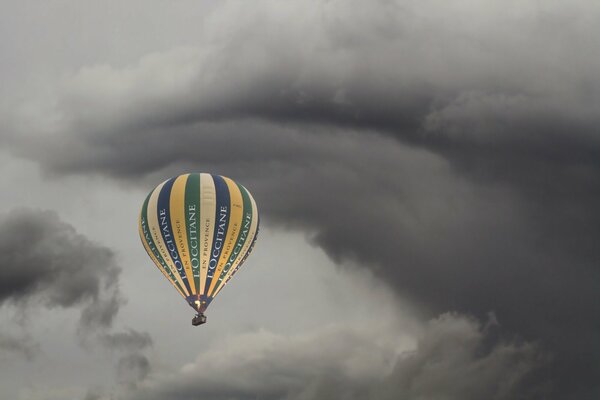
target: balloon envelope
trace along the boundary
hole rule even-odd
[[[251,251],[257,236],[259,223],[257,206],[250,192],[243,186],[226,177],[204,173],[189,173],[172,178],[160,184],[148,195],[143,204],[139,220],[139,233],[143,244],[149,256],[163,274],[192,307],[199,312],[204,312],[212,300],[237,271]]]

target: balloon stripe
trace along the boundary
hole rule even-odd
[[[176,269],[187,290],[188,295],[193,294],[182,263],[181,258],[176,246],[171,223],[171,219],[169,203],[171,190],[175,181],[175,178],[170,178],[163,186],[159,194],[157,212],[160,227],[160,231],[172,262]]]
[[[158,196],[167,180],[156,187],[150,196],[147,213],[148,225],[152,237],[157,248],[165,263],[169,268],[173,276],[175,276],[176,280],[186,295],[187,297],[189,294],[169,254],[165,243],[162,236],[158,216]]]
[[[245,261],[252,251],[257,238],[260,224],[260,217],[258,214],[256,203],[252,196],[250,194],[250,198],[252,202],[253,210],[256,216],[253,220],[253,224],[251,230],[252,236],[244,253],[239,263],[237,263],[236,267],[233,272],[229,275],[228,280],[233,276],[242,265]]]
[[[248,240],[246,240],[244,247],[240,253],[240,254],[234,264],[239,268],[240,265],[247,256],[249,251],[251,250],[253,244],[256,239],[256,235],[259,224],[259,217],[257,208],[256,203],[253,198],[249,191],[244,187],[240,185],[246,192],[248,196],[252,210],[252,216],[253,216],[248,236]],[[232,275],[230,272],[229,277]]]
[[[214,219],[215,223],[212,246],[205,285],[205,290],[203,294],[203,299],[207,299],[207,294],[222,252],[225,238],[228,228],[230,212],[230,197],[227,184],[222,177],[214,175],[212,177],[214,181],[216,194],[216,210]]]
[[[171,190],[169,202],[169,208],[171,220],[171,225],[173,228],[174,240],[178,254],[183,265],[183,269],[190,287],[190,294],[196,294],[197,292],[194,280],[192,268],[190,260],[190,254],[188,244],[186,221],[187,219],[185,211],[185,191],[188,174],[177,176],[174,182]]]
[[[221,285],[224,281],[225,278],[237,259],[241,256],[244,245],[248,238],[251,226],[253,214],[252,213],[252,205],[246,189],[241,186],[236,184],[238,189],[242,196],[243,204],[243,209],[242,218],[235,244],[224,265],[217,281],[214,285],[214,289],[210,292],[210,296],[213,297],[215,292]]]
[[[200,217],[201,241],[200,266],[200,294],[205,294],[205,289],[209,264],[211,257],[212,246],[215,228],[216,202],[216,190],[214,180],[210,174],[202,173],[200,176],[200,196],[201,200]]]
[[[214,273],[214,277],[211,282],[208,293],[210,295],[219,282],[219,278],[235,247],[236,241],[238,237],[241,226],[243,214],[243,197],[237,185],[229,178],[223,177],[227,185],[230,195],[230,215],[229,222],[225,237],[222,253]]]
[[[188,174],[185,190],[185,195],[186,231],[187,235],[190,261],[195,289],[195,294],[200,293],[200,243],[199,239],[200,213],[200,178],[199,174]]]
[[[183,291],[162,258],[155,245],[150,233],[147,222],[147,208],[150,195],[148,195],[143,205],[140,215],[139,232],[141,240],[147,253],[161,272],[184,298],[186,297]]]
[[[259,228],[257,225],[257,229],[255,233],[254,238],[251,243],[247,252],[236,267],[232,272],[227,279],[225,283],[228,283],[232,278],[238,271],[241,268],[248,257],[252,252],[253,249],[256,241],[257,236],[258,237]]]

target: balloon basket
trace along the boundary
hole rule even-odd
[[[203,324],[206,323],[206,317],[204,314],[200,313],[199,312],[192,320],[192,325],[194,326],[198,326]]]

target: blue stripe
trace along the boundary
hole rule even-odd
[[[188,293],[193,294],[187,278],[172,232],[170,213],[170,194],[176,177],[170,179],[164,184],[158,197],[157,211],[161,234],[166,245],[169,254],[181,278],[187,289]]]
[[[220,176],[216,175],[212,175],[215,186],[216,198],[216,205],[215,224],[213,240],[205,285],[205,292],[203,295],[203,300],[207,300],[207,293],[213,279],[222,251],[225,239],[227,233],[230,215],[230,194],[226,181]]]

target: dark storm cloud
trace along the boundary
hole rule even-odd
[[[46,171],[57,173],[96,173],[143,184],[148,190],[161,179],[185,170],[204,170],[233,176],[252,190],[268,223],[305,229],[334,259],[352,258],[375,271],[431,314],[453,309],[482,315],[494,309],[504,329],[539,341],[557,354],[556,368],[547,371],[547,379],[554,382],[554,394],[593,398],[598,392],[599,303],[600,181],[600,89],[596,78],[600,63],[597,46],[599,6],[585,2],[536,4],[523,2],[469,4],[381,2],[331,2],[311,5],[278,4],[239,6],[226,4],[210,18],[198,47],[148,55],[135,66],[120,69],[105,65],[87,67],[61,84],[52,114],[39,114],[40,136],[17,131],[5,139],[17,153],[37,160]]]
[[[56,307],[81,309],[80,328],[86,331],[110,326],[114,317],[118,311],[120,300],[117,284],[120,269],[115,263],[113,252],[109,249],[91,242],[84,236],[76,232],[73,227],[61,221],[54,212],[22,209],[14,210],[0,218],[0,250],[3,256],[0,266],[0,305],[13,305],[30,310],[42,308],[48,309]]]
[[[78,170],[77,157],[91,156],[95,160],[111,153],[101,146],[115,136],[123,143],[132,139],[122,132],[143,131],[154,126],[163,129],[205,121],[257,118],[284,123],[324,124],[373,129],[450,155],[457,150],[459,163],[467,152],[493,159],[496,152],[511,151],[515,159],[543,159],[588,165],[597,159],[599,143],[592,129],[597,120],[599,94],[594,74],[600,65],[593,42],[585,38],[594,37],[596,26],[590,22],[599,14],[598,6],[579,4],[578,13],[555,4],[540,10],[530,6],[457,5],[453,7],[411,6],[396,2],[353,4],[349,2],[330,2],[319,6],[317,12],[284,5],[250,11],[246,18],[235,19],[236,8],[226,6],[211,19],[198,49],[186,48],[146,56],[133,68],[113,68],[107,65],[87,67],[62,84],[57,113],[75,134],[73,148],[85,153],[72,152],[64,157],[49,154],[48,165]],[[296,13],[319,20],[307,37],[306,18],[290,18]],[[277,22],[287,20],[285,30]],[[100,144],[98,154],[91,150]],[[160,158],[153,166],[161,166]]]
[[[507,399],[521,398],[527,394],[521,384],[527,376],[542,360],[543,356],[532,344],[501,341],[491,346],[485,343],[491,332],[473,319],[454,314],[445,314],[431,321],[419,336],[416,349],[397,354],[392,344],[373,339],[380,336],[382,332],[341,327],[331,328],[308,335],[284,337],[263,331],[231,337],[214,350],[200,355],[195,363],[187,365],[170,376],[166,374],[154,377],[130,397],[134,399],[182,399],[200,398],[223,399],[286,399],[290,400],[331,399],[364,399],[379,400],[405,398],[412,399],[429,399],[438,398],[450,400]]]

